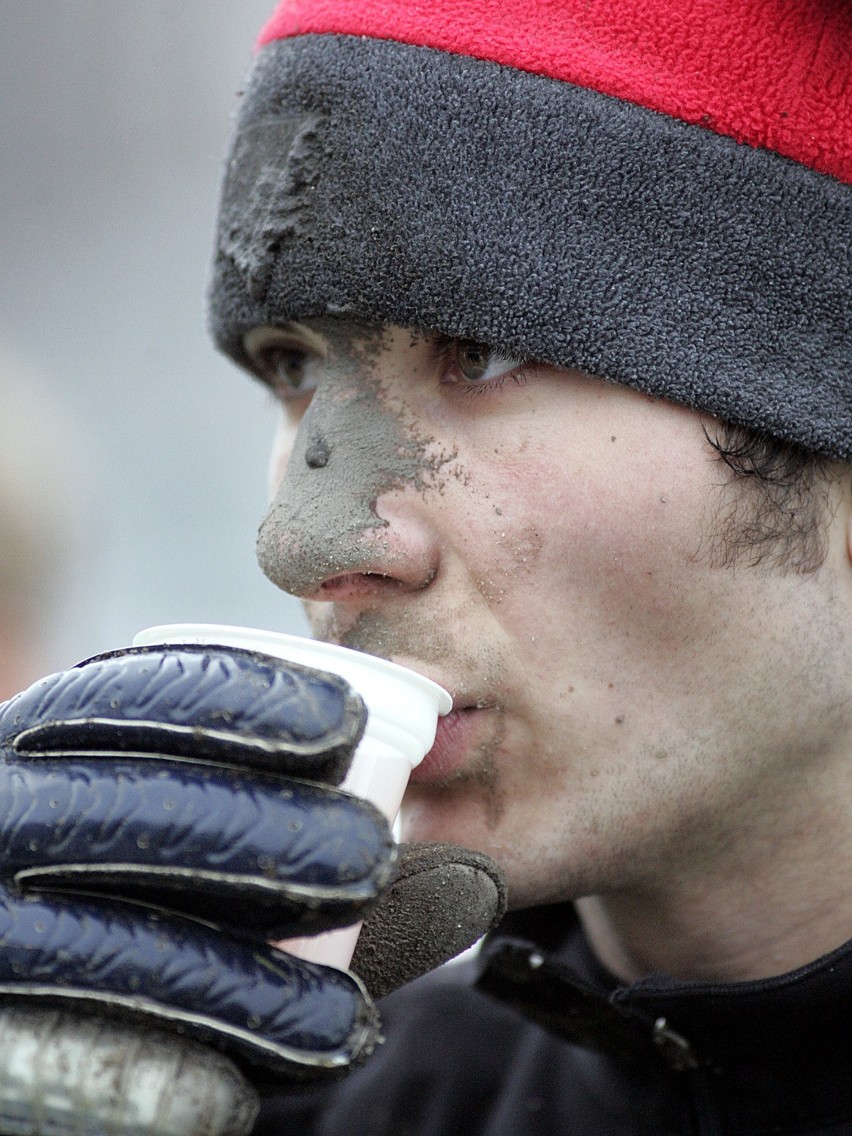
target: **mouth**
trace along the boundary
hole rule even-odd
[[[411,784],[426,784],[444,782],[451,778],[469,764],[472,755],[478,751],[482,740],[482,732],[490,707],[475,705],[455,708],[445,716],[439,719],[434,743],[420,764],[412,770],[410,780]]]
[[[459,672],[465,669],[456,651],[446,648],[446,657],[455,658],[456,664],[452,669],[445,666],[446,660],[426,662],[421,653],[406,650],[410,643],[401,636],[373,623],[369,624],[369,635],[363,634],[366,624],[363,615],[358,624],[362,634],[356,635],[352,632],[341,636],[322,635],[350,648],[372,654],[420,674],[450,691],[453,705],[449,713],[438,719],[434,742],[420,764],[413,769],[410,778],[411,785],[435,785],[457,779],[473,767],[480,768],[485,749],[493,745],[495,737],[501,733],[500,721],[503,711],[492,695],[474,687],[469,674],[459,682]]]

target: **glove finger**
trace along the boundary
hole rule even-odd
[[[101,655],[37,683],[5,705],[0,716],[0,742],[20,754],[58,755],[69,749],[96,755],[167,753],[172,756],[250,766],[339,784],[345,775],[353,749],[362,735],[366,714],[363,703],[342,678],[244,650],[187,645],[176,647],[139,647]]]
[[[459,955],[495,926],[506,912],[507,891],[504,873],[495,862],[482,853],[448,844],[416,844],[403,846],[395,878],[383,894],[377,906],[362,928],[351,964],[374,998],[379,998]]]
[[[360,982],[351,974],[295,959],[265,944],[241,940],[200,923],[129,904],[123,905],[95,898],[21,896],[3,889],[0,897],[0,999],[66,1005],[164,1025],[223,1050],[238,1063],[266,1073],[296,1078],[331,1074],[367,1055],[376,1042],[376,1015]]]
[[[374,807],[343,792],[311,783],[194,764],[154,761],[132,762],[103,759],[93,764],[45,759],[0,768],[0,870],[24,888],[90,890],[141,899],[269,938],[308,934],[360,920],[391,876],[396,850],[386,819]]]
[[[109,1016],[79,1012],[33,1001],[0,1005],[0,1050],[6,1058],[0,1065],[0,1132],[5,1134],[71,1136],[250,1136],[260,1106],[257,1093],[230,1059],[210,1047],[149,1024],[119,1022]]]

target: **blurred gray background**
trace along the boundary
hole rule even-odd
[[[303,633],[307,630],[297,605],[264,580],[254,562],[254,538],[266,501],[266,466],[275,413],[264,392],[214,352],[206,337],[204,301],[219,177],[236,93],[250,63],[252,41],[274,5],[269,0],[0,0],[0,266],[0,365],[36,396],[40,409],[26,424],[0,420],[0,441],[22,430],[55,495],[65,551],[57,557],[57,603],[45,603],[44,666],[51,669],[128,641],[136,629],[155,623],[183,620],[241,623]]]

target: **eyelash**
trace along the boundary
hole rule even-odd
[[[518,386],[524,385],[528,380],[531,367],[531,363],[525,363],[511,372],[505,373],[485,382],[476,383],[466,382],[458,384],[458,393],[463,397],[477,397],[482,395],[499,391],[508,381]]]
[[[522,360],[516,367],[489,380],[477,381],[469,379],[462,373],[460,379],[454,379],[451,384],[462,397],[479,396],[499,391],[508,380],[519,386],[524,385],[528,380],[534,364],[534,360]],[[445,336],[439,336],[435,341],[438,363],[446,368],[455,365],[458,369],[458,364],[452,354],[469,341],[460,340]]]

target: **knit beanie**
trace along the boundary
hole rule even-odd
[[[252,327],[322,316],[430,330],[621,383],[836,458],[852,458],[852,4],[846,0],[405,0],[283,0],[264,30],[240,106],[225,174],[211,294],[211,326],[220,348],[247,367],[242,337]]]

